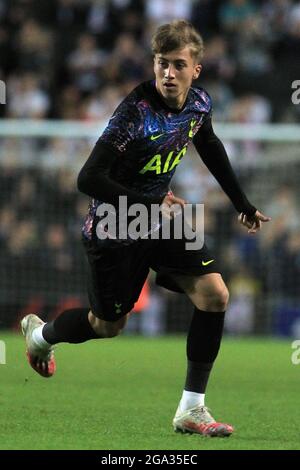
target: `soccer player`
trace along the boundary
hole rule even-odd
[[[95,338],[105,338],[117,336],[125,325],[127,317],[138,298],[150,268],[156,271],[158,284],[175,291],[184,292],[194,304],[194,311],[187,338],[187,371],[184,389],[172,424],[176,431],[191,432],[212,436],[229,436],[233,431],[233,426],[215,421],[205,405],[205,391],[211,370],[219,350],[229,292],[220,274],[215,257],[205,246],[196,250],[187,250],[185,236],[180,239],[145,238],[135,239],[129,236],[124,239],[107,232],[107,238],[100,237],[107,229],[97,210],[105,203],[118,208],[119,196],[125,196],[128,204],[141,203],[149,210],[154,203],[162,206],[164,214],[172,218],[175,214],[166,210],[176,203],[184,209],[185,201],[172,193],[169,187],[170,181],[188,146],[192,141],[204,163],[217,180],[239,214],[238,221],[252,233],[256,233],[268,219],[250,203],[242,190],[231,166],[223,145],[213,131],[211,98],[203,88],[193,86],[193,81],[199,77],[203,52],[203,40],[191,24],[182,19],[159,27],[152,38],[155,79],[142,83],[129,94],[117,108],[78,176],[78,189],[92,198],[83,228],[83,239],[89,263],[89,294],[90,308],[66,310],[53,321],[45,323],[33,313],[24,317],[21,324],[27,345],[27,355],[31,366],[44,377],[51,377],[55,371],[53,345],[62,342],[79,343]]]

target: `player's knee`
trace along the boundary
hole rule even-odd
[[[93,328],[97,335],[101,338],[111,338],[119,335],[122,330],[122,328],[117,321],[116,323],[104,321],[104,320],[97,319],[93,324]]]
[[[112,326],[114,325],[108,325],[110,326],[106,326],[104,330],[105,334],[105,338],[112,338],[117,336],[121,333],[122,329],[123,328]]]
[[[219,311],[221,312],[226,310],[228,305],[229,299],[229,292],[226,286],[223,286],[223,287],[216,290],[212,296],[211,301],[211,309],[212,307],[214,311]]]
[[[209,294],[205,295],[199,295],[199,305],[195,305],[201,310],[217,312],[224,312],[227,308],[229,300],[229,291],[225,285],[213,289]]]
[[[111,338],[119,335],[124,327],[126,323],[126,317],[122,317],[122,318],[115,322],[106,321],[97,317],[92,313],[90,311],[89,320],[91,325],[96,334],[101,338]]]

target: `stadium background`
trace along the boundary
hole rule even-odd
[[[28,312],[40,312],[44,319],[53,318],[66,307],[86,305],[85,282],[85,262],[80,240],[82,221],[87,209],[88,199],[76,191],[76,176],[109,116],[124,96],[141,81],[153,77],[149,39],[157,25],[175,18],[189,18],[204,36],[206,50],[200,82],[213,97],[215,122],[235,124],[232,128],[221,125],[219,134],[223,139],[234,167],[251,201],[273,220],[258,236],[251,237],[238,226],[232,206],[191,149],[178,169],[172,190],[190,202],[205,202],[206,220],[206,241],[218,255],[232,295],[226,322],[226,331],[231,334],[262,334],[300,337],[300,307],[299,302],[300,256],[299,178],[300,174],[299,127],[291,127],[300,121],[300,106],[292,103],[292,82],[300,78],[300,2],[288,0],[266,1],[234,0],[228,1],[208,0],[123,0],[99,1],[77,0],[0,0],[0,79],[6,83],[6,104],[0,104],[0,274],[0,328],[17,328],[19,318]],[[186,331],[192,308],[191,304],[181,296],[158,289],[149,277],[149,289],[129,323],[126,332],[153,335]],[[239,131],[246,125],[247,138]],[[274,127],[280,123],[290,127]],[[256,138],[252,126],[259,132]]]

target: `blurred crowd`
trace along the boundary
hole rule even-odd
[[[172,189],[191,202],[205,201],[205,240],[220,262],[223,274],[231,292],[231,299],[227,317],[227,329],[232,333],[269,332],[277,328],[274,322],[285,319],[287,314],[299,316],[300,253],[299,180],[300,164],[294,164],[271,168],[260,169],[259,173],[250,168],[240,173],[240,180],[251,200],[263,205],[265,213],[272,217],[272,223],[266,225],[259,236],[250,236],[237,222],[237,215],[230,202],[213,179],[191,154],[194,170],[190,173],[188,161],[183,163]],[[76,173],[68,168],[59,168],[19,167],[6,165],[1,168],[0,179],[1,194],[0,207],[0,224],[1,322],[7,324],[15,321],[17,313],[22,313],[38,308],[48,315],[58,313],[59,305],[86,305],[86,264],[81,239],[81,226],[87,210],[88,198],[78,192],[76,188]],[[142,328],[150,334],[165,331],[181,331],[186,327],[192,307],[180,296],[155,287],[153,275],[149,280],[152,288],[149,294],[153,301],[144,301],[144,308],[152,312],[132,322],[130,331]],[[266,184],[269,179],[272,183]]]
[[[152,78],[152,60],[150,48],[150,38],[156,27],[175,18],[188,18],[201,32],[205,41],[205,54],[202,73],[199,80],[214,97],[215,119],[240,122],[299,121],[300,117],[298,107],[291,104],[291,83],[300,77],[300,62],[296,60],[300,46],[300,2],[292,0],[66,0],[0,0],[0,77],[7,85],[7,107],[1,107],[2,116],[16,118],[48,118],[94,120],[106,118],[121,100],[138,82]]]
[[[67,119],[105,122],[120,101],[140,82],[153,77],[150,37],[157,26],[174,18],[188,18],[199,30],[205,39],[205,54],[200,82],[213,97],[215,120],[241,123],[300,122],[299,106],[291,104],[291,83],[300,77],[300,61],[296,60],[300,46],[300,2],[288,0],[38,0],[0,0],[0,79],[5,81],[7,89],[7,104],[0,107],[1,118]],[[77,173],[90,152],[93,144],[89,139],[43,138],[9,138],[0,138],[0,266],[1,280],[0,327],[14,324],[18,316],[34,311],[43,311],[46,318],[53,317],[63,308],[86,305],[86,266],[80,239],[82,222],[87,210],[88,198],[78,193],[76,186]],[[297,148],[243,141],[225,144],[246,193],[272,221],[258,237],[250,237],[237,223],[234,209],[213,178],[191,150],[178,171],[172,188],[175,193],[192,203],[205,202],[205,224],[206,242],[217,255],[231,292],[231,300],[225,327],[230,333],[273,332],[291,334],[291,326],[284,323],[284,318],[300,318],[298,291],[300,280],[300,263],[299,164],[293,156],[299,153]],[[151,287],[137,312],[145,310],[147,316],[135,316],[128,331],[158,334],[167,331],[183,331],[186,327],[191,309],[187,301],[154,287],[153,276],[148,279]],[[279,156],[274,167],[266,156]]]

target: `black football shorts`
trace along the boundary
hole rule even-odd
[[[84,244],[89,264],[88,277],[88,292],[91,310],[95,316],[107,321],[116,321],[133,309],[135,303],[138,299],[151,267],[156,273],[156,284],[176,292],[183,292],[174,279],[178,275],[182,276],[186,275],[199,276],[211,273],[220,272],[215,258],[205,245],[200,250],[186,250],[186,240],[184,239],[139,240],[127,245],[116,245],[112,248],[104,248],[99,245],[96,240],[91,241],[84,239]]]

